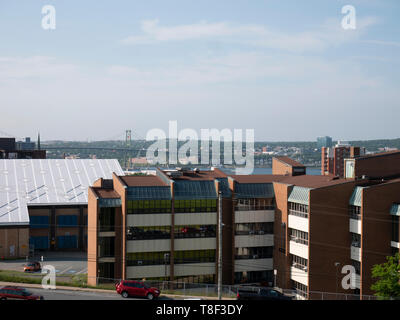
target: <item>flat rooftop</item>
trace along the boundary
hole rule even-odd
[[[162,179],[157,176],[151,175],[134,175],[130,176],[120,176],[120,179],[129,187],[137,187],[156,186],[164,186],[162,187],[168,186]]]
[[[279,161],[284,163],[292,167],[304,167],[304,168],[306,167],[302,164],[286,156],[279,156],[277,157],[273,157]]]
[[[98,178],[111,179],[114,172],[118,175],[125,175],[118,161],[119,160],[93,159],[0,159],[0,225],[30,225],[28,206],[49,205],[87,205],[88,201],[88,189]]]

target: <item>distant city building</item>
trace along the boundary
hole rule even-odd
[[[35,150],[36,148],[36,144],[33,142],[32,142],[30,137],[26,137],[25,140],[26,141],[19,141],[15,143],[17,151],[18,150]]]
[[[65,155],[64,153],[64,159],[80,159],[79,155],[72,154],[70,155]]]
[[[38,140],[37,150],[34,142],[31,142],[30,138],[26,138],[24,142],[20,141],[16,142],[14,138],[0,138],[0,159],[46,159],[46,150],[40,150],[40,141]]]
[[[318,137],[317,140],[317,148],[327,147],[326,148],[332,147],[332,138],[328,136],[324,136],[322,137]]]
[[[149,164],[149,163],[146,157],[138,157],[136,158],[132,158],[130,159],[130,163],[133,165],[145,165]]]
[[[360,156],[365,155],[365,148],[355,147],[351,146],[346,142],[342,141],[338,141],[335,147],[322,147],[321,152],[321,175],[332,175],[340,177],[344,177],[344,158],[355,158]]]

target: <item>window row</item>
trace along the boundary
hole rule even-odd
[[[358,261],[352,260],[352,265],[355,269],[356,274],[359,275],[360,275],[361,269],[361,263]]]
[[[399,239],[399,216],[392,215],[392,241],[395,242],[400,242]]]
[[[301,244],[308,245],[308,234],[309,233],[294,229],[290,229],[290,240]]]
[[[300,283],[296,281],[292,280],[292,287],[296,292],[299,296],[301,296],[305,298],[307,298],[307,286]]]
[[[251,247],[235,248],[235,259],[237,260],[250,259],[268,259],[273,258],[273,248],[274,247],[271,246],[267,247]]]
[[[169,213],[173,210],[171,210],[171,205],[172,201],[170,200],[130,200],[128,201],[127,202],[127,214],[134,214],[157,213]]]
[[[167,239],[171,238],[171,226],[156,226],[154,227],[129,227],[127,233],[127,240],[148,240]],[[193,225],[189,226],[174,226],[174,238],[178,239],[183,238],[205,238],[216,237],[216,225]]]
[[[179,213],[200,212],[216,212],[217,210],[217,200],[215,199],[203,199],[199,200],[175,200],[174,203],[175,212]]]
[[[298,269],[300,269],[306,271],[307,271],[308,264],[308,260],[304,258],[295,255],[291,255],[292,259],[292,266]]]
[[[289,202],[288,204],[289,210],[289,214],[306,218],[308,218],[309,208],[309,206],[307,205],[297,203]]]
[[[127,214],[161,213],[168,213],[172,212],[172,200],[131,200],[127,202]],[[174,211],[178,213],[201,212],[217,212],[217,199],[198,199],[196,200],[174,200]]]
[[[101,237],[103,238],[99,238],[99,258],[110,257],[114,257],[115,255],[115,238],[113,237]]]
[[[361,207],[359,206],[350,206],[349,208],[350,218],[358,220],[362,219],[361,218]]]
[[[135,253],[127,253],[127,266],[152,265],[161,265],[170,264],[170,252],[139,252]],[[198,263],[215,262],[216,256],[216,250],[191,250],[189,251],[174,251],[174,264]]]
[[[360,234],[352,233],[351,234],[351,246],[359,248],[361,248],[361,236]]]
[[[99,231],[102,232],[110,232],[115,231],[115,208],[101,208],[99,214]]]
[[[262,284],[263,285],[272,287],[273,285],[273,279],[274,275],[272,270],[267,270],[265,271],[255,271],[239,272],[235,272],[234,275],[234,280],[236,284],[243,283],[255,283],[257,282]]]
[[[57,223],[57,227],[77,227],[78,225],[78,215],[58,215],[56,218]],[[33,228],[37,229],[42,228],[49,228],[50,224],[50,221],[49,216],[45,215],[47,216],[30,216],[30,227]]]
[[[270,223],[241,223],[235,224],[235,235],[256,235],[269,234],[273,234],[274,229],[273,231],[274,226],[273,222],[268,222]]]
[[[267,210],[274,210],[275,208],[273,201],[273,199],[237,199],[237,202],[235,206],[235,211],[248,211]]]

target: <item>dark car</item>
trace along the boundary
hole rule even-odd
[[[7,299],[14,300],[14,299],[21,300],[44,300],[43,296],[41,296],[35,295],[30,292],[24,288],[20,287],[9,286],[5,286],[5,287],[0,288],[0,300],[9,300]]]
[[[42,270],[41,269],[41,267],[40,263],[35,261],[36,262],[28,262],[24,267],[24,272],[34,272]]]
[[[272,289],[260,288],[239,288],[239,289],[237,293],[237,300],[293,300],[291,299],[293,298],[286,296],[278,291]]]
[[[144,282],[138,281],[129,280],[125,280],[116,284],[116,290],[119,295],[120,293],[122,297],[127,298],[130,296],[141,297],[145,297],[150,300],[156,299],[158,298],[160,294],[160,290],[156,288],[148,286]]]

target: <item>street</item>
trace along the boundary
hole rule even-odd
[[[127,301],[136,300],[148,300],[144,298],[130,298],[124,299],[118,294],[112,291],[108,292],[93,292],[89,291],[63,290],[50,290],[35,288],[26,288],[35,295],[39,295],[43,296],[45,300],[123,300]],[[170,298],[166,297],[162,297],[158,300],[173,300]]]

